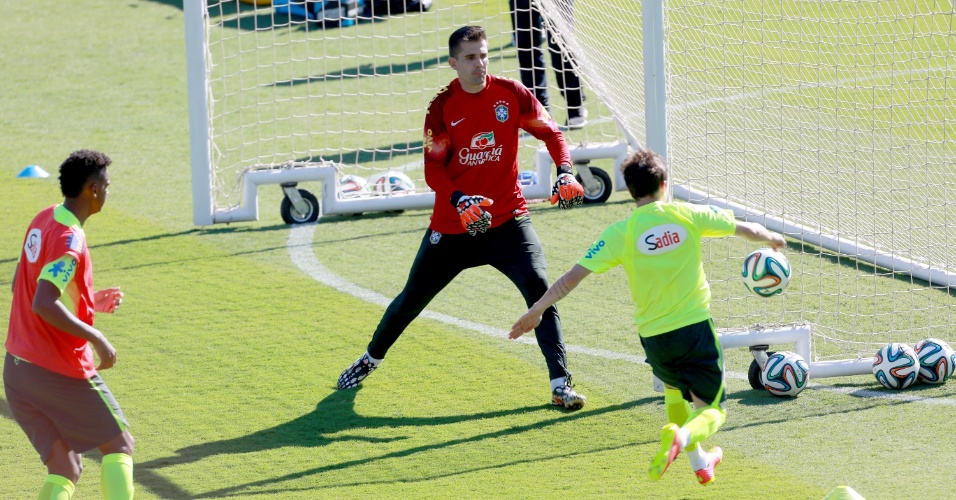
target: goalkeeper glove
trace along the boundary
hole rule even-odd
[[[568,209],[582,204],[584,199],[584,190],[582,185],[569,173],[560,173],[552,189],[552,194],[550,201],[552,205],[558,203],[560,209]]]
[[[480,196],[474,196],[462,195],[458,201],[456,207],[460,215],[463,228],[467,230],[470,235],[474,236],[478,233],[484,233],[491,225],[492,215],[482,208],[493,204],[493,200]]]

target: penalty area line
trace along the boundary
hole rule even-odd
[[[392,299],[381,294],[361,287],[339,276],[324,266],[317,258],[313,249],[314,234],[317,224],[292,225],[287,242],[287,249],[292,262],[304,273],[320,283],[364,301],[384,307],[388,306]],[[956,400],[927,398],[902,394],[888,394],[877,391],[864,389],[841,388],[815,383],[807,388],[842,393],[850,396],[868,398],[873,397],[939,405],[956,406]],[[507,330],[425,309],[419,316],[465,330],[474,332],[484,335],[507,340]],[[644,357],[630,354],[569,344],[565,344],[567,352],[586,355],[611,360],[617,360],[647,366]],[[747,373],[724,371],[727,377],[736,379],[747,380]],[[511,342],[536,346],[536,340],[522,337]]]

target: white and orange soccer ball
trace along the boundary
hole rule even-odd
[[[350,174],[342,176],[339,180],[339,194],[341,198],[352,198],[364,196],[369,194],[366,178],[356,175]]]
[[[919,361],[919,370],[918,377],[919,381],[932,384],[943,384],[953,374],[956,367],[956,351],[945,341],[934,338],[930,338],[920,341],[915,345],[914,350]]]
[[[902,343],[889,343],[880,349],[874,358],[872,369],[874,375],[879,383],[887,388],[897,390],[905,389],[917,382],[920,365],[916,352],[909,345]]]
[[[744,260],[742,274],[743,281],[748,290],[762,297],[770,297],[782,293],[789,284],[791,275],[791,266],[787,257],[783,254],[770,248],[761,248],[750,253]]]
[[[415,185],[411,178],[402,172],[394,171],[387,171],[376,175],[370,179],[370,190],[375,194],[382,195],[409,194],[415,192]]]
[[[809,365],[800,355],[787,351],[781,351],[770,355],[761,372],[760,381],[767,391],[776,396],[785,397],[796,397],[807,386],[809,379]]]

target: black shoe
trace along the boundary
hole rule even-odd
[[[365,353],[355,362],[349,367],[343,371],[338,380],[337,387],[339,390],[348,389],[352,389],[356,387],[377,367],[371,363],[368,353]]]

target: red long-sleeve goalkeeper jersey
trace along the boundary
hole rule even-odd
[[[441,90],[429,105],[424,126],[424,165],[426,182],[436,194],[430,229],[447,234],[465,233],[456,208],[449,199],[456,190],[468,195],[479,195],[493,200],[493,205],[485,208],[492,216],[492,228],[518,215],[525,215],[529,212],[518,179],[519,171],[517,157],[520,129],[543,141],[556,165],[570,164],[570,156],[563,136],[552,119],[530,91],[518,81],[487,75],[485,89],[477,93],[464,92],[457,78]]]

